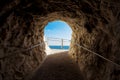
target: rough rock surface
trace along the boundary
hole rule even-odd
[[[72,35],[71,47],[69,52],[70,54],[73,58],[79,65],[82,73],[88,80],[120,80],[120,68],[116,66],[111,63],[106,61],[99,57],[75,45],[78,44],[84,46],[97,53],[109,59],[118,64],[120,64],[120,9],[120,0],[6,0],[0,0],[0,79],[3,80],[23,80],[24,78],[35,70],[36,70],[43,60],[45,56],[45,51],[44,53],[45,48],[43,41],[43,30],[45,26],[48,22],[56,20],[62,20],[66,22],[70,25],[73,32]],[[43,43],[41,46],[38,46],[32,49],[29,49],[30,47],[39,43]]]

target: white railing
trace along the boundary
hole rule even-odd
[[[117,63],[101,55],[100,54],[93,51],[81,45],[76,43],[77,42],[74,42],[76,47],[77,45],[78,47],[83,49],[91,53],[92,54],[93,54],[111,63],[114,65],[115,65],[120,68],[120,64]],[[43,42],[41,43],[39,43],[35,45],[33,45],[30,47],[26,49],[24,49],[20,51],[20,50],[16,51],[15,52],[15,53],[21,51],[19,52],[25,52],[33,49],[39,46],[41,46],[45,43]],[[57,39],[59,40],[55,40],[56,41],[60,40],[61,42],[61,46],[63,47],[64,40],[66,40],[70,42],[70,40],[57,38],[49,38],[48,36],[48,39]],[[6,58],[15,54],[10,54],[8,55],[7,55],[1,58],[0,59]],[[51,40],[53,41],[55,41],[53,40]]]
[[[45,41],[48,45],[49,46],[61,46],[61,49],[64,49],[64,46],[69,46],[70,45],[70,41],[72,40],[59,38],[47,37]]]

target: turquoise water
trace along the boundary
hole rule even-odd
[[[68,50],[69,48],[69,46],[62,46],[64,47],[60,46],[48,46],[52,49],[63,49]]]

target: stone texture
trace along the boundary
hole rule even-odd
[[[75,45],[79,44],[88,48],[93,51],[98,53],[103,56],[119,64],[120,64],[120,35],[120,5],[120,1],[118,0],[63,0],[13,0],[9,0],[7,1],[0,1],[0,35],[0,59],[2,63],[0,63],[0,66],[4,66],[4,70],[0,67],[0,70],[2,77],[3,80],[22,80],[31,73],[37,69],[43,60],[45,56],[44,48],[45,50],[45,48],[43,41],[43,30],[45,26],[48,22],[56,20],[62,20],[66,22],[70,25],[73,32],[72,35],[71,47],[69,52],[70,54],[73,58],[79,65],[82,73],[88,80],[119,80],[120,78],[120,68],[87,51]],[[38,43],[43,43],[43,45],[40,46],[27,51],[23,51]]]

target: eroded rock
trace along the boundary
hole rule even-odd
[[[109,59],[118,64],[120,63],[120,58],[119,60],[120,54],[120,35],[119,31],[120,21],[120,1],[118,0],[115,1],[111,0],[78,0],[74,1],[70,0],[36,0],[32,1],[32,0],[12,0],[8,1],[1,2],[1,0],[0,3],[4,3],[0,6],[0,40],[0,50],[4,50],[5,51],[0,51],[0,56],[1,60],[4,60],[5,67],[5,71],[3,73],[3,80],[22,80],[27,76],[25,75],[29,75],[39,67],[45,56],[45,51],[44,53],[45,45],[39,46],[28,51],[21,51],[24,49],[28,49],[32,46],[39,43],[43,43],[43,30],[45,26],[48,22],[56,20],[62,20],[66,22],[70,25],[73,32],[72,34],[72,38],[71,47],[69,52],[70,54],[73,58],[79,65],[82,73],[88,80],[119,80],[120,74],[114,72],[119,72],[119,67],[117,67],[111,63],[106,61],[99,57],[77,46],[76,44],[81,45]],[[4,57],[3,59],[4,55],[8,55],[9,53],[9,56]],[[14,51],[18,51],[15,54]]]

